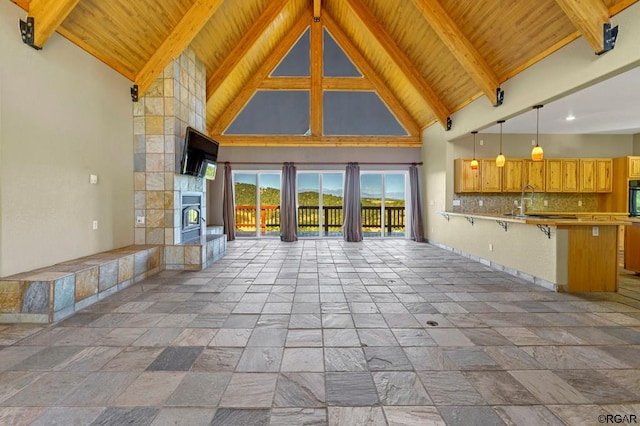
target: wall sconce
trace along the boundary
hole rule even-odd
[[[471,170],[478,170],[479,166],[479,164],[476,158],[476,137],[477,131],[472,131],[473,137],[473,158],[471,162],[470,161],[470,166]]]
[[[544,154],[542,147],[539,146],[539,109],[543,107],[543,105],[536,105],[532,108],[536,110],[536,144],[533,148],[531,152],[531,159],[534,161],[542,161]]]
[[[501,125],[500,126],[500,151],[497,157],[496,158],[496,166],[499,167],[503,167],[505,163],[506,159],[502,152],[502,126],[505,121],[506,120],[500,120],[496,122]]]

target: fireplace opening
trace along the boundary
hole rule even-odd
[[[201,205],[202,198],[201,194],[182,194],[182,212],[181,235],[181,242],[185,242],[194,239],[200,238],[202,226]]]

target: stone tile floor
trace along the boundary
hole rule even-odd
[[[304,425],[485,425],[598,424],[617,415],[640,416],[640,278],[623,273],[620,294],[573,295],[554,293],[443,250],[404,240],[368,240],[360,244],[333,240],[306,240],[291,244],[270,240],[244,240],[229,242],[227,256],[201,272],[163,272],[52,326],[0,325],[0,425],[124,425]]]

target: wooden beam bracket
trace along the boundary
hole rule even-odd
[[[452,127],[452,120],[450,116],[446,118],[446,131],[450,131]]]
[[[617,39],[618,31],[618,26],[612,27],[610,23],[603,23],[603,47],[602,51],[596,53],[597,55],[601,55],[611,50],[615,47],[615,43]]]
[[[21,34],[22,42],[37,50],[41,50],[41,47],[35,46],[35,21],[33,17],[27,17],[27,21],[20,20],[19,25]]]
[[[139,88],[137,84],[134,84],[130,89],[130,91],[132,102],[138,102],[139,98]]]
[[[502,105],[504,101],[504,90],[499,87],[497,87],[496,90],[496,104],[493,106],[497,107]]]

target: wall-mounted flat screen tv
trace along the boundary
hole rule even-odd
[[[217,160],[219,144],[214,140],[191,127],[187,127],[185,137],[185,142],[181,165],[181,174],[190,175],[214,180],[217,168]]]

